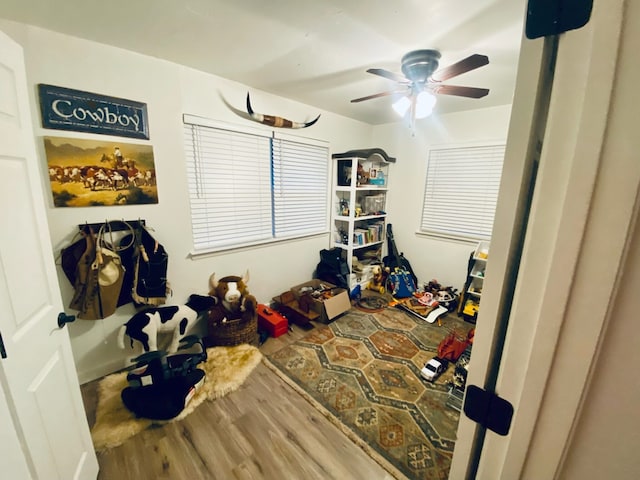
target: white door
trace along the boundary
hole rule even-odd
[[[450,479],[471,478],[496,480],[565,478],[562,465],[569,449],[597,353],[598,345],[615,294],[614,289],[624,259],[631,224],[637,213],[640,177],[637,149],[629,148],[639,137],[619,133],[621,127],[632,125],[637,118],[636,83],[624,90],[618,82],[619,68],[632,63],[635,38],[624,49],[623,19],[628,18],[630,24],[637,25],[640,9],[625,9],[625,0],[595,1],[591,19],[585,27],[559,35],[553,86],[544,84],[543,51],[551,45],[549,40],[524,41],[522,49],[505,161],[506,170],[513,173],[522,166],[526,150],[540,162],[528,217],[519,217],[517,209],[523,186],[517,180],[523,177],[514,173],[508,182],[503,181],[483,292],[483,308],[480,313],[468,383],[483,386],[487,377],[494,374],[487,367],[494,342],[504,344],[494,391],[513,404],[515,411],[509,435],[503,436],[487,432],[476,472],[469,467],[468,460],[478,426],[462,415]],[[550,103],[542,123],[534,123],[535,97],[540,90],[550,94]],[[520,220],[527,225],[524,247],[518,258],[513,260],[513,235]],[[510,318],[504,339],[482,323],[505,314]],[[507,263],[518,262],[517,276],[505,275]],[[502,311],[506,299],[510,304],[508,310]],[[507,299],[508,286],[515,287]]]
[[[21,47],[0,31],[0,306],[0,329],[5,351],[0,360],[0,408],[2,452],[1,477],[14,480],[30,478],[46,480],[91,479],[97,478],[98,466],[89,431],[67,331],[57,326],[57,314],[63,311],[45,211],[39,162],[36,153],[29,107],[24,62]]]

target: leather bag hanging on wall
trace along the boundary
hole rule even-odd
[[[84,236],[85,249],[77,262],[74,277],[74,294],[70,303],[69,308],[83,312],[85,308],[85,304],[90,291],[95,291],[94,287],[90,285],[90,278],[91,266],[95,260],[96,254],[96,242],[95,235],[91,229]]]
[[[136,231],[136,251],[134,259],[134,275],[131,295],[135,303],[146,305],[163,305],[171,291],[167,278],[168,262],[168,254],[164,248],[149,232],[144,226],[140,225]]]
[[[69,246],[62,249],[60,255],[60,265],[66,277],[67,277],[71,284],[75,286],[76,280],[76,275],[78,264],[87,247],[86,236],[88,235],[88,231],[83,230],[76,233]]]
[[[112,237],[111,224],[107,222],[101,228],[92,246],[87,246],[88,256],[79,263],[82,273],[79,277],[78,286],[70,307],[79,310],[78,318],[91,320],[98,319],[103,319],[111,315],[115,312],[124,280],[125,270]],[[105,232],[109,232],[110,242],[105,241]],[[87,261],[93,255],[93,260],[89,265]],[[132,233],[132,227],[125,223]]]
[[[124,279],[118,300],[117,305],[119,307],[133,302],[132,294],[135,271],[136,250],[135,233],[125,234],[120,240],[118,251],[124,270]]]

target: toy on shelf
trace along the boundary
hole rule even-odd
[[[481,299],[483,292],[483,287],[488,259],[490,245],[488,241],[480,241],[475,250],[470,253],[467,268],[467,275],[461,296],[458,308],[458,315],[464,318],[465,321],[475,324],[477,320]]]
[[[365,171],[364,167],[363,166],[360,162],[358,162],[357,167],[357,184],[358,186],[365,185],[369,183],[369,172]]]
[[[344,216],[349,216],[349,204],[347,200],[345,199],[341,199],[339,203],[339,215]]]

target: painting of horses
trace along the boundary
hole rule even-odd
[[[117,142],[107,142],[99,140],[44,136],[44,144],[54,207],[79,207],[142,204],[158,204],[158,197],[153,149],[151,145]]]

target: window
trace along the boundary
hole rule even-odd
[[[425,191],[420,232],[452,238],[489,239],[491,235],[505,151],[505,144],[432,149],[429,154],[426,175]]]
[[[307,139],[299,139],[274,133],[249,129],[242,131],[219,123],[196,117],[184,115],[184,134],[191,213],[194,253],[203,253],[322,233],[328,230],[328,147],[325,143]]]
[[[282,237],[302,235],[327,231],[328,149],[297,142],[272,139],[273,210],[274,236],[278,238]]]

